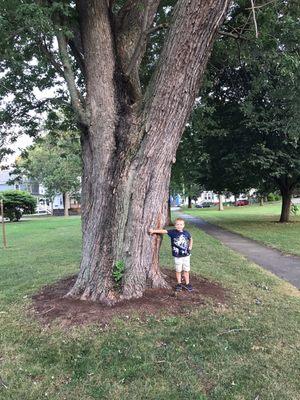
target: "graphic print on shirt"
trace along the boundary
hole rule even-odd
[[[188,244],[189,244],[187,239],[184,235],[180,235],[180,236],[174,238],[174,242],[173,242],[176,247],[173,247],[173,251],[175,254],[179,254],[179,252],[182,254],[187,254],[188,256]]]
[[[183,249],[181,250],[186,250],[188,246],[188,242],[187,238],[183,235],[181,235],[176,238],[174,238],[174,243],[177,247]]]

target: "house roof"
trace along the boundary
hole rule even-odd
[[[11,170],[3,170],[1,171],[0,169],[0,184],[7,184],[7,181],[13,178],[13,175],[9,175],[9,172],[10,174]]]

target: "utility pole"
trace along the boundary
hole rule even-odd
[[[3,200],[1,200],[1,210],[2,224],[3,242],[4,248],[7,248],[6,233],[5,229],[4,212]]]

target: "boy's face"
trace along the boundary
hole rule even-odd
[[[175,222],[175,226],[176,230],[180,231],[181,232],[183,231],[185,223],[184,225],[184,221],[179,220]]]

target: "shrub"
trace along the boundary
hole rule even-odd
[[[8,190],[0,193],[0,199],[2,199],[4,203],[4,216],[11,221],[19,221],[24,213],[30,214],[34,213],[36,205],[36,198],[28,193],[28,192],[16,190]]]
[[[274,193],[270,193],[267,195],[267,199],[270,203],[271,202],[275,201],[275,197]]]
[[[292,214],[296,216],[300,210],[300,207],[297,205],[292,203],[291,208],[291,210],[290,210]]]
[[[275,193],[270,193],[267,195],[267,199],[269,202],[278,201],[282,198],[281,197],[279,194]]]

